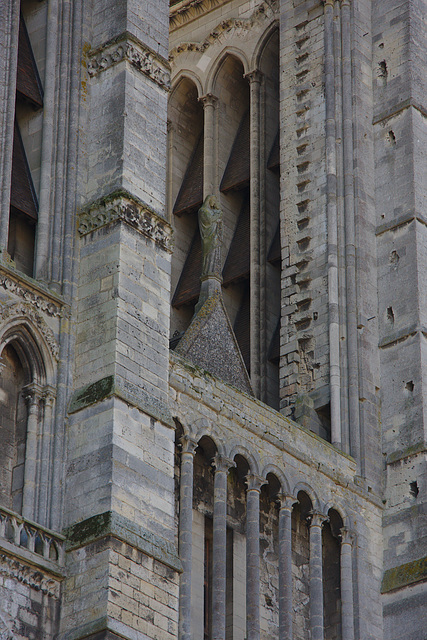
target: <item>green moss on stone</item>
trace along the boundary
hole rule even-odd
[[[87,542],[98,538],[101,536],[108,534],[111,529],[111,512],[104,512],[103,514],[98,514],[83,521],[75,524],[66,529],[65,532],[68,544],[72,546],[78,546]]]
[[[382,593],[386,593],[419,582],[423,581],[427,579],[427,556],[418,560],[401,565],[392,569],[387,570],[384,574],[381,590]]]
[[[74,393],[70,403],[70,408],[69,412],[73,413],[86,407],[101,401],[113,393],[114,389],[114,376],[111,375],[104,378],[82,388],[78,390]]]

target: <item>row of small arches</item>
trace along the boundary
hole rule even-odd
[[[305,479],[292,477],[288,478],[284,471],[277,464],[270,462],[262,464],[256,453],[249,450],[240,443],[232,441],[225,444],[217,437],[202,431],[195,434],[185,433],[179,422],[177,422],[176,443],[180,442],[183,436],[187,437],[197,444],[197,449],[202,451],[207,461],[213,461],[216,455],[234,462],[237,475],[240,480],[244,481],[247,475],[254,475],[266,480],[264,488],[272,499],[281,495],[288,495],[294,497],[299,504],[302,513],[306,518],[313,512],[319,512],[329,518],[332,527],[338,536],[340,527],[350,527],[350,518],[345,508],[337,501],[326,500],[322,502],[317,493]]]

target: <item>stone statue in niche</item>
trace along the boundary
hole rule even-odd
[[[205,199],[203,204],[199,210],[198,216],[202,247],[202,266],[201,279],[203,280],[211,276],[221,279],[221,256],[222,234],[222,211],[219,207],[216,197],[213,195],[208,195]]]

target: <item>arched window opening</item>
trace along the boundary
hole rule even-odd
[[[268,40],[263,50],[260,61],[260,69],[263,75],[263,98],[261,106],[261,120],[262,120],[260,145],[261,163],[261,187],[262,191],[261,206],[261,245],[260,254],[265,279],[261,284],[261,303],[265,314],[262,346],[264,362],[265,387],[264,391],[266,403],[279,409],[279,367],[280,345],[280,310],[281,250],[279,213],[280,203],[279,111],[279,33],[276,29]]]
[[[341,640],[341,582],[340,551],[340,543],[339,539],[340,531],[343,526],[342,518],[336,510],[330,509],[328,513],[329,521],[323,524],[322,533],[323,567],[324,633],[325,640]]]
[[[260,498],[260,552],[261,628],[266,629],[270,637],[276,637],[279,624],[279,600],[278,596],[279,574],[279,521],[278,516],[279,508],[278,497],[281,487],[278,478],[273,473],[269,473],[266,478],[268,482],[261,487]]]
[[[201,256],[201,244],[198,223],[197,212],[203,201],[203,143],[203,107],[199,99],[197,88],[193,81],[183,77],[173,92],[169,102],[169,143],[170,147],[169,180],[170,200],[172,207],[172,225],[174,229],[175,245],[172,267],[172,280],[171,284],[172,296],[171,333],[173,349],[191,321],[200,290]]]
[[[37,14],[41,11],[45,11],[46,7],[34,8],[30,2],[22,1],[19,29],[15,116],[12,165],[8,243],[7,250],[17,269],[28,275],[33,276],[33,268],[38,212],[38,199],[37,195],[41,161],[41,147],[43,92],[39,66],[44,66],[44,47],[39,44],[44,42],[44,38],[40,33],[40,19]]]
[[[310,590],[310,554],[309,531],[307,524],[307,519],[313,507],[309,497],[305,492],[301,491],[297,495],[298,503],[294,507],[292,513],[292,561],[293,583],[293,602],[295,603],[293,611],[293,620],[294,640],[309,640],[310,636],[310,617],[309,612]]]
[[[20,514],[22,509],[27,428],[27,409],[24,392],[25,388],[30,382],[28,367],[22,361],[22,354],[18,355],[19,351],[10,343],[5,346],[1,354],[0,369],[0,441],[2,445],[0,449],[0,504]]]
[[[223,235],[223,298],[247,369],[250,375],[250,207],[250,132],[249,87],[241,61],[232,55],[227,55],[220,67],[215,80],[214,91],[218,98],[219,139],[218,152],[218,182],[221,195],[221,206],[224,212]]]

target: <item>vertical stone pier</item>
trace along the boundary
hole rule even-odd
[[[81,172],[86,182],[77,221],[80,253],[77,298],[74,391],[69,408],[68,445],[65,496],[65,522],[68,541],[68,577],[65,584],[61,637],[69,640],[81,638],[176,638],[178,626],[178,581],[180,565],[174,543],[173,424],[167,408],[170,257],[170,229],[165,217],[166,118],[169,77],[167,58],[168,34],[168,0],[118,0],[114,3],[98,0],[83,18],[88,40],[84,48],[81,120],[82,141]]]

